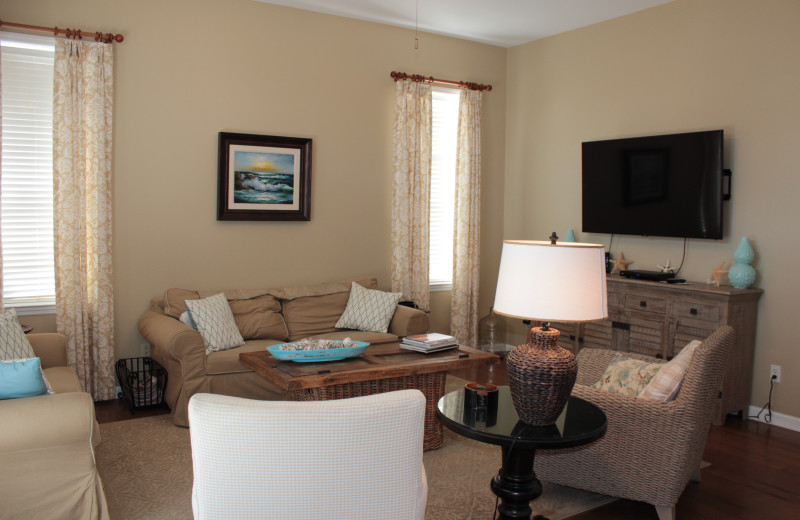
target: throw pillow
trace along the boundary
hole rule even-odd
[[[180,321],[193,329],[197,330],[197,326],[192,319],[188,311],[185,311],[180,315],[179,320]]]
[[[694,350],[702,343],[697,340],[693,340],[682,349],[677,356],[662,366],[662,367],[649,384],[644,388],[639,396],[641,398],[664,402],[673,400],[677,395],[682,384],[685,373],[691,361]]]
[[[6,312],[0,314],[0,360],[30,359],[37,357],[18,320],[15,309],[11,309]]]
[[[22,398],[48,394],[48,386],[43,378],[39,357],[34,357],[29,359],[7,360],[0,361],[0,400]]]
[[[617,354],[612,360],[599,381],[593,387],[606,391],[637,397],[650,382],[663,365],[662,363],[653,363],[625,357],[621,354]]]
[[[403,293],[393,293],[367,289],[353,281],[351,288],[350,295],[344,312],[336,324],[337,328],[357,329],[363,331],[386,333],[399,301]]]
[[[230,349],[243,345],[244,341],[235,323],[233,315],[224,293],[201,299],[185,301],[189,316],[196,325],[198,330],[206,344],[206,350],[207,354],[218,351]]]

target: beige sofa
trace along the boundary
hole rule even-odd
[[[267,400],[279,400],[283,397],[280,389],[240,364],[239,353],[265,350],[267,346],[303,338],[351,339],[372,342],[393,340],[403,336],[427,332],[430,322],[426,312],[398,305],[386,334],[339,329],[334,326],[346,308],[352,281],[369,289],[377,289],[377,280],[371,276],[354,280],[270,289],[202,290],[168,289],[163,295],[152,300],[150,309],[139,319],[139,331],[151,345],[151,355],[168,373],[165,400],[172,411],[173,423],[188,427],[188,403],[193,394],[201,392]],[[224,291],[239,330],[246,341],[241,347],[206,354],[205,344],[200,333],[178,320],[182,313],[186,311],[185,300],[210,296]]]
[[[53,518],[109,519],[108,509],[100,478],[95,464],[93,447],[100,443],[99,429],[95,417],[93,400],[88,393],[82,392],[75,371],[67,366],[66,341],[63,335],[51,333],[27,335],[36,355],[40,358],[44,374],[55,394],[0,401],[0,519]]]

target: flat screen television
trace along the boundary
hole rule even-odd
[[[723,130],[697,132],[586,142],[582,142],[582,228],[583,232],[670,237],[721,239],[723,235],[723,169],[722,164]]]

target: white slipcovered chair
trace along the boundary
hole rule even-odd
[[[188,407],[194,476],[192,504],[195,519],[238,519],[327,520],[424,519],[427,497],[427,483],[422,458],[425,399],[419,390],[402,390],[361,397],[324,401],[262,401],[202,393],[192,396]]]

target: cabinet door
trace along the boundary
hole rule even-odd
[[[625,331],[617,331],[622,333],[621,337],[622,341],[618,341],[619,350],[638,353],[647,355],[662,359],[665,357],[664,347],[666,336],[666,324],[664,320],[658,321],[630,317],[626,320],[627,326]]]
[[[579,344],[581,348],[589,347],[609,349],[614,349],[612,322],[608,318],[607,320],[592,322],[587,322],[583,324],[583,328]]]
[[[559,346],[575,354],[578,352],[578,335],[580,324],[578,323],[560,323],[552,323],[551,326],[559,330],[560,334],[558,342]]]

